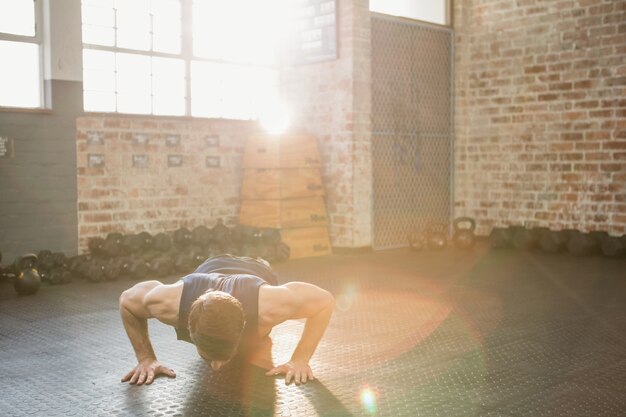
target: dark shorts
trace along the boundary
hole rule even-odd
[[[241,257],[225,254],[208,258],[193,272],[200,273],[240,274],[254,275],[264,280],[271,285],[278,285],[278,279],[276,274],[271,268],[268,262],[260,258]]]

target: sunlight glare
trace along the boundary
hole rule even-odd
[[[290,120],[289,109],[280,100],[276,100],[261,110],[260,119],[261,124],[268,133],[275,134],[279,134],[285,132],[289,126]]]
[[[369,387],[365,387],[360,390],[360,400],[362,408],[370,415],[375,415],[378,410],[377,404],[378,396],[378,392],[374,389]]]

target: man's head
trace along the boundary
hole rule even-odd
[[[189,316],[189,331],[191,339],[196,346],[201,357],[211,364],[212,368],[216,370],[235,356],[245,322],[243,309],[240,302],[229,294],[211,289],[202,295],[192,304]]]

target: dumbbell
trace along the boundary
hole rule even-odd
[[[409,248],[413,251],[419,251],[425,249],[427,245],[426,238],[423,232],[418,229],[414,229],[407,235],[407,240],[409,244]]]
[[[511,243],[516,249],[525,250],[532,250],[538,246],[540,237],[538,229],[534,228],[530,228],[523,226],[513,226],[510,228],[512,233],[511,239]]]
[[[171,256],[174,263],[174,268],[176,272],[185,274],[193,271],[197,266],[197,262],[189,253],[181,252],[177,252]]]
[[[148,231],[144,231],[137,234],[129,234],[124,236],[122,240],[122,245],[127,250],[123,251],[131,255],[151,250],[154,248],[155,243],[154,239]]]
[[[512,232],[509,227],[494,227],[491,231],[489,237],[492,247],[498,249],[508,248],[511,247]]]
[[[141,231],[137,236],[140,242],[141,246],[141,251],[150,251],[154,249],[154,238],[150,233],[146,231]]]
[[[148,275],[150,271],[148,262],[138,257],[132,257],[128,263],[126,270],[126,272],[129,278],[135,280],[140,280],[145,279]]]
[[[142,249],[142,242],[137,234],[127,234],[123,236],[121,244],[124,248],[124,252],[129,255],[140,252]]]
[[[120,233],[109,233],[106,238],[102,244],[100,249],[106,257],[110,257],[111,258],[119,256],[124,252],[124,247],[122,243],[124,236]]]
[[[42,282],[48,282],[49,278],[49,273],[55,267],[54,259],[50,250],[40,250],[37,254],[38,263],[37,264],[37,269],[40,276]]]
[[[105,240],[99,237],[94,237],[89,239],[88,244],[88,248],[91,255],[97,257],[105,257],[106,253],[104,252],[103,247]]]
[[[83,255],[79,255],[69,258],[67,262],[67,269],[71,272],[76,276],[80,278],[86,278],[87,268],[89,261],[89,256],[84,254]]]
[[[39,289],[42,282],[37,269],[38,261],[37,255],[29,253],[17,257],[13,264],[13,268],[15,276],[14,279],[14,288],[19,295],[30,295],[35,294]]]
[[[567,246],[568,238],[570,231],[564,230],[554,231],[546,228],[539,231],[539,245],[543,251],[554,253],[562,252],[566,250]]]
[[[154,249],[160,252],[165,253],[171,250],[172,246],[172,238],[169,234],[161,232],[154,236]]]
[[[199,246],[192,245],[188,249],[189,256],[193,259],[196,264],[194,268],[199,265],[212,255],[211,251],[207,248],[203,248]]]
[[[72,273],[68,270],[62,267],[55,267],[51,269],[48,275],[48,282],[53,285],[66,284],[71,282],[73,278]]]
[[[149,273],[157,277],[165,277],[171,275],[174,271],[174,264],[172,260],[167,256],[162,255],[155,258],[148,262],[149,269]]]
[[[270,246],[277,245],[281,240],[281,236],[280,229],[274,228],[264,228],[260,230],[260,239],[262,244]]]
[[[281,241],[273,245],[262,245],[261,250],[258,256],[259,257],[266,260],[270,262],[276,263],[286,261],[290,256],[290,249],[288,245]]]
[[[178,249],[184,248],[188,246],[192,243],[192,235],[190,231],[186,227],[182,227],[178,229],[173,233],[173,242]]]
[[[51,251],[49,250],[41,250],[37,253],[38,261],[38,270],[47,272],[52,269],[55,265],[55,261]]]
[[[201,225],[194,228],[191,232],[191,244],[203,248],[207,248],[212,241],[212,237],[211,230],[203,225]]]
[[[114,258],[110,259],[92,259],[86,262],[83,268],[82,274],[89,282],[94,283],[117,280],[121,276],[122,270],[122,264],[119,258]]]
[[[572,231],[568,239],[567,248],[570,253],[577,256],[589,256],[598,253],[600,249],[600,237],[605,234],[602,232],[595,232],[585,233],[578,231]]]
[[[290,248],[286,243],[281,241],[276,244],[273,249],[274,249],[274,254],[273,261],[276,262],[282,262],[288,260],[290,257]]]
[[[466,250],[471,249],[474,245],[475,241],[475,237],[474,233],[476,226],[475,220],[469,217],[459,217],[453,221],[453,225],[454,231],[453,236],[453,240],[455,247]]]
[[[432,222],[427,226],[426,231],[426,243],[428,248],[434,250],[443,250],[447,245],[447,225],[442,222]]]
[[[601,236],[600,241],[600,247],[602,252],[604,256],[611,258],[621,258],[626,256],[626,236],[612,236],[608,235]]]
[[[101,282],[105,280],[105,268],[103,260],[93,258],[95,259],[90,260],[86,266],[85,265],[84,276],[88,282],[93,283],[97,283]]]
[[[222,251],[227,247],[231,240],[231,230],[223,223],[222,219],[218,219],[217,223],[211,230],[212,242],[222,249]]]
[[[241,247],[242,255],[240,256],[251,257],[249,258],[266,257],[264,245],[257,243],[244,243]]]

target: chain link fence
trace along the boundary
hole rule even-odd
[[[453,147],[453,33],[451,29],[380,15],[372,15],[372,136],[374,231],[374,248],[379,249],[408,246],[407,235],[409,231],[423,228],[431,222],[450,223],[453,179],[452,165]]]

